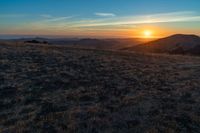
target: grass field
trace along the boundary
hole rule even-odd
[[[2,44],[0,47],[0,132],[5,133],[25,132],[29,133],[34,132],[49,132],[47,133],[62,132],[96,133],[105,132],[146,132],[153,133],[160,132],[164,133],[183,132],[200,132],[200,58],[189,56],[179,56],[151,54],[144,54],[115,51],[92,50],[72,48],[61,46],[29,45],[22,45]]]

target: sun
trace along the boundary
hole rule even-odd
[[[152,38],[153,32],[150,30],[146,30],[143,32],[144,38]]]

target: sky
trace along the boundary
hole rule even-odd
[[[38,35],[36,36],[44,35],[54,36],[77,37],[121,37],[125,38],[134,37],[144,37],[144,31],[151,31],[151,37],[162,37],[174,34],[193,34],[200,35],[200,0],[0,0],[0,35]]]

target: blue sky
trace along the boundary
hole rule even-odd
[[[36,0],[0,0],[0,34],[13,34],[46,35],[78,36],[92,36],[127,37],[133,37],[140,36],[142,31],[146,29],[155,31],[155,36],[164,36],[170,34],[177,33],[200,34],[200,0]]]

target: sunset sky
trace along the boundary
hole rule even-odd
[[[24,35],[50,35],[55,36],[78,37],[145,37],[144,35],[155,37],[162,37],[177,33],[188,34],[195,34],[200,35],[200,0],[0,0],[0,34]]]

